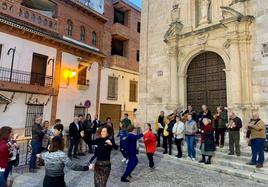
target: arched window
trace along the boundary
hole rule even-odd
[[[86,27],[82,26],[80,28],[80,39],[81,41],[85,41],[85,37],[86,33],[85,28]]]
[[[67,23],[67,35],[72,37],[73,29],[73,22],[70,20],[68,20]]]
[[[92,45],[96,46],[97,44],[97,36],[96,32],[92,32]]]

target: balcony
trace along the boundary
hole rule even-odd
[[[46,30],[52,32],[58,33],[58,24],[57,20],[50,17],[44,15],[24,6],[20,5],[18,2],[14,1],[2,0],[2,2],[0,4],[0,13],[4,14],[9,16],[26,22],[30,24]]]
[[[1,90],[12,91],[16,92],[33,93],[46,94],[44,95],[50,94],[53,82],[53,78],[54,77],[45,75],[32,72],[28,72],[19,70],[11,70],[10,68],[0,67],[0,80]]]
[[[120,40],[128,40],[129,38],[130,29],[126,26],[119,23],[115,23],[115,25],[114,23],[111,29],[111,31],[113,38]]]
[[[77,87],[78,89],[83,90],[87,90],[88,89],[90,84],[90,80],[86,79],[86,77],[81,77],[83,76],[79,77],[78,76]]]
[[[139,70],[139,64],[136,62],[134,63],[126,57],[121,56],[117,55],[112,55],[111,58],[111,67],[113,67],[113,66],[125,69],[128,69],[129,70],[138,72]]]

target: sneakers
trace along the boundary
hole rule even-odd
[[[187,160],[192,160],[191,157],[188,156],[186,159]]]
[[[197,159],[193,158],[190,160],[194,161]]]

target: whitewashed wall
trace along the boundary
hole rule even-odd
[[[88,111],[93,116],[96,112],[96,101],[97,93],[98,71],[98,64],[94,62],[89,70],[88,68],[87,77],[90,81],[90,87],[86,90],[82,90],[78,89],[77,84],[77,76],[69,81],[69,86],[66,79],[64,78],[63,73],[66,69],[74,69],[77,71],[79,63],[77,59],[79,57],[68,53],[63,53],[62,56],[61,74],[60,87],[58,99],[58,103],[57,112],[56,118],[60,118],[66,129],[73,120],[74,112],[75,105],[79,105],[81,102],[83,105],[86,100],[90,100],[92,104]]]
[[[100,99],[100,103],[121,105],[122,106],[121,111],[124,111],[133,112],[133,108],[134,109],[138,107],[138,102],[129,102],[130,88],[130,82],[131,80],[139,82],[139,76],[135,73],[129,73],[124,71],[105,68],[106,69],[102,69],[101,76],[101,88]],[[108,78],[109,76],[113,76],[118,77],[118,99],[116,100],[108,100]],[[125,104],[125,109],[124,107]]]

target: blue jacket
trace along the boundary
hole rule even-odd
[[[136,156],[137,152],[137,140],[143,137],[143,134],[139,134],[137,135],[130,133],[129,133],[125,141],[126,152],[129,157],[134,156]]]

